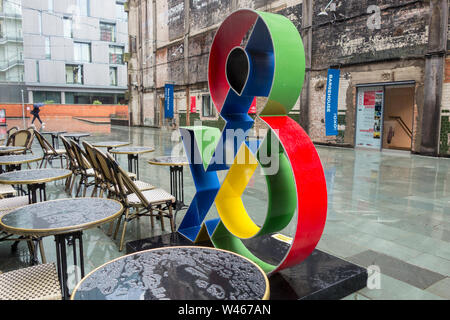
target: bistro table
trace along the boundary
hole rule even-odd
[[[12,146],[0,146],[0,155],[5,155],[14,153],[27,150],[26,149],[26,147]]]
[[[43,134],[47,134],[51,135],[52,140],[52,144],[53,148],[58,149],[59,149],[59,139],[58,141],[59,136],[66,133],[66,131],[44,131],[40,133]]]
[[[71,138],[78,143],[80,143],[80,138],[85,137],[87,137],[91,135],[88,133],[65,133],[60,135],[69,138]]]
[[[16,170],[20,170],[22,164],[28,164],[34,162],[40,161],[43,157],[41,155],[27,154],[21,154],[17,155],[10,155],[0,156],[0,173],[3,173],[3,166],[6,166],[6,172],[8,172]]]
[[[79,282],[71,296],[71,300],[233,300],[267,300],[269,296],[269,284],[267,276],[258,265],[244,257],[228,251],[212,248],[196,246],[185,246],[181,247],[165,247],[138,252],[115,259],[95,269]]]
[[[64,300],[70,297],[68,285],[68,269],[66,245],[66,240],[73,239],[73,257],[75,269],[80,268],[81,277],[84,277],[84,263],[83,250],[82,231],[88,229],[96,227],[113,220],[122,213],[123,207],[121,203],[113,199],[97,198],[73,198],[69,199],[60,199],[29,205],[10,212],[0,217],[0,226],[9,233],[24,236],[30,236],[40,238],[53,235],[55,238],[58,274]],[[79,261],[77,258],[76,238],[78,241],[79,253],[78,251]],[[75,277],[79,277],[76,272]]]
[[[72,175],[72,171],[65,169],[50,168],[48,169],[35,169],[16,171],[9,172],[0,174],[0,183],[4,184],[19,185],[27,185],[28,191],[29,203],[37,203],[37,190],[39,190],[40,196],[40,201],[46,201],[46,183],[67,178]]]
[[[183,167],[189,165],[188,161],[186,157],[168,156],[161,156],[149,160],[148,163],[153,165],[168,166],[170,167],[170,190],[172,195],[176,198],[176,203],[175,201],[177,211],[188,207],[184,202],[184,186]]]
[[[139,155],[145,153],[153,152],[155,149],[151,147],[126,146],[124,147],[120,147],[112,149],[109,152],[115,155],[118,154],[126,154],[128,158],[128,171],[136,174],[137,176],[138,181],[139,179]]]
[[[107,150],[109,153],[111,149],[120,147],[127,146],[131,143],[130,142],[118,141],[103,141],[99,142],[94,142],[91,144],[95,147],[103,147],[107,148]]]

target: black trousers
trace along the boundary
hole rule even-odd
[[[42,120],[40,119],[39,114],[34,114],[33,117],[32,122],[33,124],[35,120],[36,120],[37,118],[42,125]]]

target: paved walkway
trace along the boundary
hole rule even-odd
[[[450,299],[450,178],[450,159],[431,158],[396,152],[378,152],[326,147],[317,147],[328,179],[329,207],[326,227],[318,248],[332,254],[365,267],[376,265],[382,273],[378,289],[366,288],[346,298],[349,299]],[[141,155],[140,166],[141,180],[149,182],[170,191],[169,168],[149,165],[146,160],[158,156],[170,155],[173,149],[181,147],[173,131],[144,128],[130,128],[107,125],[109,133],[95,133],[85,141],[117,140],[121,141],[128,140],[135,146],[155,146],[156,152]],[[118,242],[105,235],[108,225],[102,228],[89,230],[84,233],[86,272],[126,252],[118,253]],[[257,172],[244,194],[244,203],[252,218],[257,222],[264,219],[267,195],[264,178]],[[25,244],[20,244],[17,253],[11,253],[9,243],[0,243],[0,270],[5,271],[27,266],[29,258]],[[141,218],[130,223],[126,236],[126,241],[162,234],[158,222],[152,231],[150,227],[149,218]],[[188,167],[185,173],[185,199],[188,204],[196,191]],[[49,183],[48,192],[50,199],[68,197],[63,191],[63,182]],[[48,261],[56,260],[53,239],[49,237],[44,240]],[[119,156],[120,165],[127,167],[126,156]],[[295,226],[291,225],[282,232],[289,236]],[[212,208],[210,218],[218,215]],[[179,214],[177,224],[181,221],[183,214]],[[36,152],[40,152],[39,146],[35,145]]]

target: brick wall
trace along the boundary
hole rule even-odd
[[[122,118],[128,118],[128,105],[67,105],[52,104],[50,105],[46,105],[41,108],[40,116],[50,117],[55,116],[89,117],[109,117],[114,116]],[[23,113],[21,104],[0,104],[0,109],[6,109],[6,118],[21,118]],[[28,118],[32,109],[32,104],[25,104],[25,114]]]

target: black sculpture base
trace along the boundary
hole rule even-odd
[[[343,298],[365,287],[367,282],[367,271],[363,268],[328,254],[316,249],[306,260],[299,265],[288,269],[283,270],[269,277],[270,287],[270,300],[334,300]],[[169,246],[182,246],[193,245],[192,242],[180,234],[177,232],[126,243],[126,250],[128,254],[144,250]],[[280,253],[285,252],[287,244],[270,236],[266,236],[253,240],[247,240],[245,243],[248,248],[258,256],[269,262],[279,258]],[[204,246],[212,246],[210,242],[197,243],[197,245]]]

